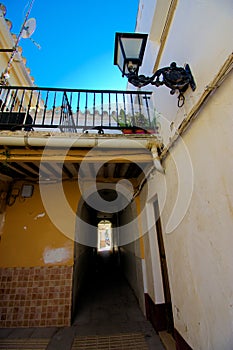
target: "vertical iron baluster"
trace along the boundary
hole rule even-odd
[[[20,113],[23,106],[23,102],[25,93],[25,89],[23,89],[23,90],[20,102],[19,107],[19,113]]]
[[[68,123],[70,127],[70,129],[69,127],[70,132],[75,132],[73,133],[77,132],[74,119],[73,116],[72,107],[72,103],[73,93],[71,90],[70,95],[70,100],[68,100],[68,97],[66,93],[67,99],[68,116]]]
[[[4,107],[3,101],[2,98],[2,89],[0,86],[0,97],[1,95],[0,100],[1,104],[0,105],[0,111],[3,111]],[[3,89],[3,93],[4,95],[4,91]]]
[[[111,126],[111,95],[109,92],[109,126]]]
[[[35,113],[33,124],[35,125],[36,123],[36,119],[39,106],[40,97],[41,93],[40,89],[39,92],[37,96],[36,108]]]
[[[103,93],[101,93],[101,125],[103,125]]]
[[[84,123],[86,128],[87,124],[87,115],[88,101],[88,94],[86,91],[86,95],[85,108],[85,122]]]
[[[17,96],[17,90],[15,90],[12,95],[12,100],[11,107],[10,111],[14,110],[16,98]]]
[[[78,92],[77,106],[76,111],[76,127],[79,126],[79,118],[80,104],[80,92]]]
[[[124,118],[125,126],[128,126],[127,122],[126,113],[126,106],[125,99],[125,95],[123,92],[123,99],[124,113]]]
[[[56,106],[56,92],[55,90],[53,105],[52,111],[52,115],[50,125],[53,125],[54,118],[54,114]]]
[[[72,104],[73,92],[71,92],[70,95],[70,99],[69,103],[72,110]]]
[[[139,111],[140,117],[142,113],[141,102],[141,98],[140,97],[142,96],[138,95],[137,94],[138,99]]]
[[[8,106],[8,112],[10,110],[11,113],[12,111],[12,90],[11,93],[9,89],[10,94],[9,92],[9,94],[7,102]]]
[[[132,117],[132,126],[135,126],[135,122],[134,107],[132,94],[130,94],[130,101],[131,105]]]
[[[151,96],[147,97],[147,96],[146,92],[144,98],[146,102],[146,108],[147,110],[148,122],[150,128],[151,126],[150,111],[149,107],[148,100],[150,97]]]
[[[33,90],[31,90],[29,101],[27,109],[26,118],[25,116],[25,121],[27,124],[27,118],[29,115],[30,110],[31,106],[32,97],[33,93]]]
[[[95,105],[96,95],[94,91],[93,102],[93,128],[95,125],[95,112],[96,114],[95,109]]]
[[[44,125],[44,123],[46,114],[48,99],[49,91],[47,91],[45,103],[44,107],[44,111],[42,121],[42,125]]]
[[[135,126],[144,127],[146,126],[145,123],[144,117],[142,113],[141,102],[141,95],[138,94],[137,96],[138,102],[138,111],[139,109],[138,116],[138,120],[136,117],[136,123],[137,125]],[[136,101],[136,97],[135,95],[135,99]]]
[[[64,94],[66,93],[63,93],[62,98],[62,103],[61,108],[60,119],[59,124],[61,128],[61,131],[64,132],[63,127],[62,129],[63,121],[63,115],[65,107],[64,106]]]
[[[116,118],[117,126],[119,126],[119,117],[118,102],[118,96],[116,92]]]
[[[67,95],[68,107],[69,112],[68,117],[69,121],[68,122],[70,126],[70,124],[72,125],[72,129],[69,131],[74,132],[75,132],[75,125],[72,113],[72,100],[73,94],[74,93],[70,92],[70,97],[68,101],[68,97]]]
[[[10,95],[9,103],[10,107],[10,112],[14,111],[13,110],[13,106],[14,107],[12,102],[13,102],[14,97],[13,99],[14,94],[14,90],[13,89]]]

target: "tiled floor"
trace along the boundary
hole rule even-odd
[[[40,339],[34,338],[36,339],[5,339],[0,340],[0,349],[5,350],[9,349],[12,350],[21,350],[19,349],[26,350],[46,350],[47,347],[49,342],[49,339]]]
[[[72,346],[72,350],[88,350],[92,349],[99,350],[110,350],[108,349],[115,350],[149,350],[147,345],[143,333],[125,333],[123,334],[119,334],[107,336],[80,336],[76,337],[74,341]]]

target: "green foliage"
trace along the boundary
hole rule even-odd
[[[135,126],[143,128],[143,129],[152,130],[156,131],[157,123],[157,117],[158,114],[155,110],[152,116],[151,114],[151,118],[149,121],[149,117],[145,117],[144,113],[139,112],[135,112],[134,115],[130,114],[126,114],[124,110],[122,109],[121,109],[118,115],[118,119],[116,116],[113,117],[120,127],[130,127]]]

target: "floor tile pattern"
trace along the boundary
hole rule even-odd
[[[90,349],[97,350],[95,349],[102,350],[148,350],[148,347],[145,341],[144,335],[141,333],[128,333],[126,334],[120,334],[108,336],[84,336],[76,337],[72,346],[72,350],[92,350]]]
[[[0,343],[0,349],[3,350],[20,350],[18,349],[27,350],[46,350],[47,346],[49,342],[49,339],[6,339],[2,340],[1,338]]]

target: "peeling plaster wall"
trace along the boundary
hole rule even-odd
[[[74,221],[72,222],[67,216],[62,204],[59,200],[56,184],[47,185],[45,190],[48,196],[48,201],[53,209],[53,214],[51,218],[50,212],[46,210],[42,201],[38,185],[34,185],[34,191],[32,197],[23,199],[20,195],[12,206],[7,206],[5,216],[5,222],[2,229],[2,237],[0,245],[0,267],[13,267],[22,266],[27,267],[32,266],[73,265],[73,254],[76,210],[78,205],[79,196],[78,186],[70,181],[63,184],[63,186],[67,205],[70,209],[71,215],[73,211]],[[64,231],[59,230],[59,226],[62,221],[66,224]],[[21,189],[22,183],[14,183],[14,188]],[[57,211],[57,221],[55,216]]]
[[[185,168],[178,166],[175,160],[182,156],[184,151],[182,143],[178,141],[171,151],[164,164],[166,171],[165,175],[158,174],[151,180],[150,188],[158,191],[158,197],[162,214],[161,214],[171,290],[175,327],[190,346],[194,349],[210,350],[231,349],[233,342],[233,257],[232,253],[233,239],[233,191],[232,172],[233,168],[232,155],[233,144],[232,131],[232,106],[226,101],[231,101],[231,93],[233,86],[232,76],[230,77],[212,98],[210,102],[185,134],[183,140],[188,148],[193,171],[193,187],[190,204],[185,208],[182,199],[186,186],[185,182],[190,175]],[[166,233],[169,221],[173,223],[174,228]],[[164,201],[164,178],[166,182],[167,197]],[[174,208],[176,208],[175,215],[171,218]],[[182,191],[178,193],[178,182]],[[177,198],[181,200],[176,202]]]
[[[0,244],[0,279],[2,291],[0,298],[1,305],[0,310],[1,318],[0,327],[65,326],[69,326],[79,304],[79,291],[82,286],[87,269],[92,261],[92,249],[74,241],[82,228],[76,225],[76,216],[81,198],[77,182],[69,181],[70,182],[59,183],[41,184],[40,188],[35,183],[32,198],[22,198],[21,193],[23,182],[14,182],[11,192],[11,206],[6,207],[5,217]],[[14,202],[12,195],[19,193]]]
[[[231,73],[202,107],[200,112],[182,136],[173,146],[164,162],[165,174],[156,173],[150,180],[149,191],[151,199],[157,194],[160,209],[173,309],[175,328],[192,349],[209,350],[228,350],[233,348],[233,257],[232,253],[233,239],[233,188],[232,175],[233,169],[232,106],[232,96],[233,82]],[[178,0],[158,68],[169,65],[174,60],[181,67],[185,62],[190,64],[197,86],[194,92],[189,88],[185,94],[185,105],[181,108],[177,108],[177,95],[171,96],[167,87],[157,88],[153,97],[157,110],[162,116],[160,122],[163,141],[166,145],[175,133],[176,129],[200,99],[206,88],[216,76],[232,51],[232,21],[233,9],[231,0],[196,1]],[[144,60],[145,65],[141,69],[141,74],[155,63],[156,57],[152,55]],[[138,27],[142,32],[151,19],[141,16]],[[150,29],[150,40],[153,40],[153,24]],[[156,22],[156,11],[150,14]],[[149,280],[147,288],[151,288]]]

